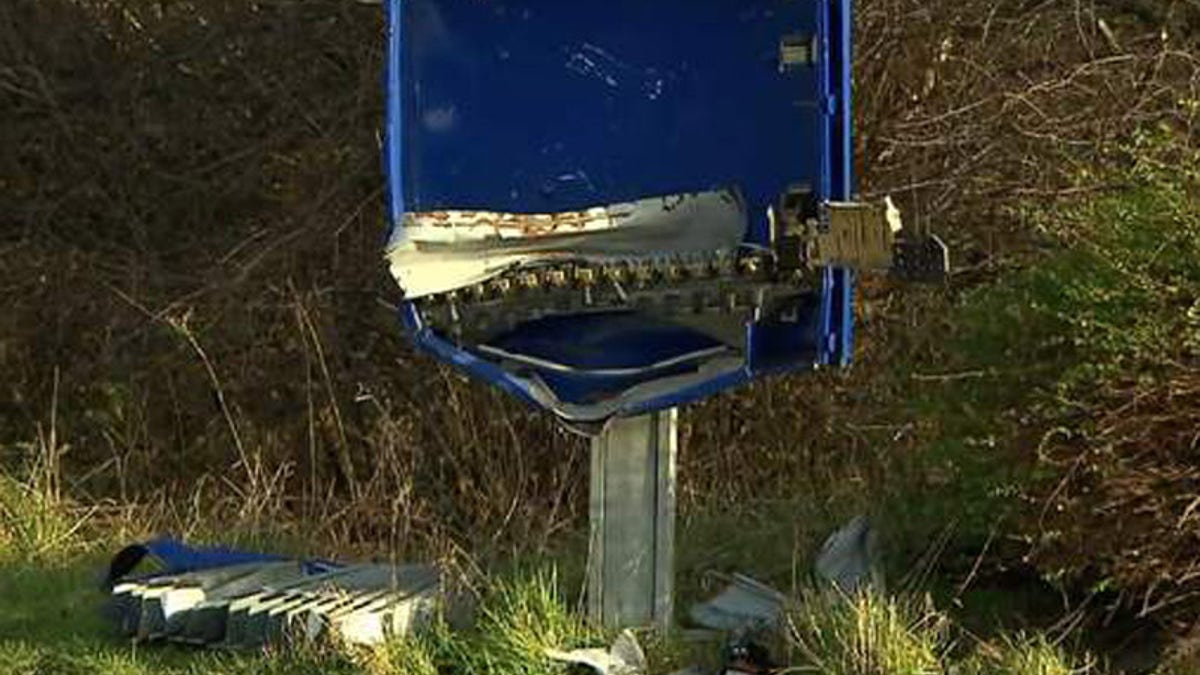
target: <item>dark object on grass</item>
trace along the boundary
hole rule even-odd
[[[766,647],[752,639],[743,637],[732,641],[726,646],[724,662],[721,673],[726,674],[738,674],[755,675],[773,672],[779,667],[772,660]]]

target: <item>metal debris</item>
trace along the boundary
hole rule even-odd
[[[112,589],[112,606],[121,631],[139,641],[171,641],[204,646],[247,647],[298,640],[310,641],[330,635],[351,644],[376,644],[392,636],[408,634],[426,622],[442,596],[439,573],[434,568],[417,565],[351,565],[317,572],[296,561],[247,563],[204,570],[119,581]]]
[[[508,332],[524,322],[559,316],[631,310],[688,324],[722,342],[742,343],[746,324],[761,316],[771,316],[796,304],[798,295],[817,287],[819,280],[800,272],[782,277],[773,274],[770,259],[756,260],[757,253],[734,256],[720,254],[711,256],[674,257],[636,264],[595,265],[570,262],[544,265],[451,294],[431,296],[418,301],[428,324],[461,341],[480,342]]]
[[[884,592],[884,580],[881,565],[877,531],[873,529],[865,516],[858,516],[830,535],[823,545],[815,561],[814,570],[819,580],[845,594],[853,594],[868,587]]]
[[[552,649],[545,651],[548,657],[557,661],[587,668],[599,675],[646,675],[648,668],[646,657],[636,638],[630,630],[623,630],[608,649],[592,648],[563,651]]]
[[[393,272],[409,299],[418,301],[427,324],[463,343],[485,342],[492,336],[507,333],[523,323],[549,317],[631,310],[677,322],[700,322],[701,330],[721,341],[743,342],[744,325],[796,305],[798,297],[819,287],[818,269],[832,265],[891,274],[900,279],[937,281],[949,274],[949,254],[944,241],[918,228],[904,228],[900,212],[890,198],[871,203],[819,202],[803,189],[788,193],[773,216],[772,247],[741,246],[740,238],[747,221],[740,198],[731,191],[664,197],[582,211],[534,215],[452,211],[410,214],[388,254]]]
[[[785,601],[785,596],[771,587],[741,574],[734,574],[726,587],[712,599],[692,606],[689,613],[692,620],[699,625],[715,630],[745,632],[776,628],[779,624]]]

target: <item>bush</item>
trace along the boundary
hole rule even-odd
[[[806,592],[788,612],[788,642],[802,662],[814,671],[829,675],[937,675],[942,673],[942,660],[949,647],[947,618],[935,609],[927,598],[893,599],[871,592],[845,597],[835,593]]]
[[[1050,291],[1038,311],[1058,317],[1077,363],[1065,372],[1045,408],[1056,431],[1047,436],[1038,456],[1043,477],[1031,494],[1036,508],[1026,519],[1025,529],[1036,545],[1037,561],[1048,572],[1123,589],[1141,614],[1193,619],[1200,600],[1200,565],[1194,555],[1200,548],[1200,436],[1200,207],[1200,154],[1158,134],[1142,135],[1131,149],[1132,165],[1118,175],[1126,187],[1095,198],[1046,220],[1045,227],[1070,249],[1035,272],[1046,280]]]

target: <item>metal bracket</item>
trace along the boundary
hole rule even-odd
[[[950,273],[949,248],[939,236],[931,234],[901,240],[896,244],[891,274],[898,278],[911,281],[941,281]]]
[[[900,212],[889,199],[871,203],[855,202],[831,202],[815,203],[811,191],[806,188],[798,188],[788,192],[781,201],[775,220],[773,243],[779,268],[785,271],[831,266],[850,268],[866,272],[879,271],[907,280],[932,281],[944,278],[949,271],[949,255],[945,243],[935,235],[903,227]]]
[[[884,203],[826,202],[820,206],[818,226],[808,225],[809,253],[809,264],[820,266],[840,266],[866,270],[891,268],[896,230],[888,216],[888,206]]]

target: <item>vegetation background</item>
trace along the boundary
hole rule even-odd
[[[395,322],[397,292],[380,259],[385,231],[380,160],[382,16],[378,5],[347,0],[12,0],[0,6],[0,516],[0,594],[25,600],[0,610],[0,666],[18,672],[300,669],[299,661],[202,659],[169,651],[133,654],[86,620],[66,631],[101,553],[152,533],[342,557],[441,560],[496,603],[572,596],[586,517],[586,446],[544,417],[411,351]],[[957,270],[941,287],[901,287],[869,280],[861,290],[858,360],[852,369],[771,380],[686,409],[680,474],[684,596],[700,594],[704,570],[743,570],[803,595],[802,571],[820,538],[850,514],[870,512],[885,534],[892,576],[930,596],[931,605],[879,599],[858,609],[932,643],[911,650],[926,670],[862,669],[826,672],[943,672],[951,653],[980,651],[988,669],[1019,654],[1101,655],[1097,669],[1194,673],[1200,637],[1200,408],[1200,4],[1194,0],[860,0],[857,9],[857,148],[864,196],[892,194],[912,219],[947,237]],[[309,654],[317,670],[456,668],[470,672],[464,646],[449,638],[360,660]],[[563,578],[495,582],[511,560],[559,562]],[[540,633],[584,637],[556,600],[532,609]],[[816,662],[826,645],[797,628],[796,659]],[[535,653],[501,647],[511,672],[534,672]],[[839,625],[837,608],[796,618],[796,626]],[[1011,664],[996,672],[1058,672]]]

